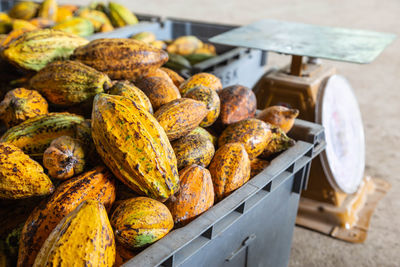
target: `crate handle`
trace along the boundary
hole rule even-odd
[[[246,238],[245,239],[242,243],[241,247],[240,247],[235,251],[231,253],[230,257],[226,258],[226,261],[231,261],[239,254],[245,249],[249,246],[249,244],[253,242],[256,238],[256,236],[254,233],[252,234]]]

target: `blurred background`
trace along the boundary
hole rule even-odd
[[[359,102],[363,118],[366,138],[366,174],[387,180],[392,184],[392,189],[379,204],[373,216],[366,242],[362,244],[349,244],[296,226],[289,266],[327,266],[399,266],[400,230],[398,226],[400,219],[400,183],[398,177],[400,170],[400,121],[398,117],[400,113],[400,55],[399,42],[398,38],[372,64],[362,65],[333,62],[323,62],[335,66],[340,74],[345,75],[352,85]],[[248,0],[214,1],[206,0],[200,1],[188,0],[184,1],[137,0],[133,1],[116,1],[124,4],[135,13],[164,16],[209,22],[242,25],[266,18],[316,24],[326,26],[354,28],[394,33],[400,36],[400,0],[394,0],[302,0]],[[269,53],[268,66],[284,66],[290,62],[290,57]],[[92,1],[80,0],[59,1],[59,3],[85,5]]]

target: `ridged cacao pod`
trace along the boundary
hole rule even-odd
[[[204,119],[208,112],[205,104],[199,101],[187,98],[181,98],[168,103],[163,106],[155,112],[154,116],[158,121],[165,131],[170,141],[172,141],[186,135],[196,128],[200,123]]]
[[[180,189],[177,195],[170,199],[166,204],[170,211],[174,219],[174,223],[180,226],[182,226],[188,223],[196,217],[210,208],[214,203],[214,193],[213,184],[210,173],[206,168],[196,165],[191,165],[180,171]]]
[[[201,101],[206,104],[206,105],[208,112],[206,116],[200,124],[201,127],[207,127],[212,125],[217,119],[220,113],[220,100],[218,95],[216,91],[210,88],[203,86],[199,86],[191,89],[184,95],[185,98],[189,98]]]
[[[264,160],[257,158],[253,158],[250,163],[251,167],[251,171],[250,178],[252,178],[259,174],[261,172],[270,165],[270,162],[266,160]]]
[[[147,95],[150,100],[152,105],[155,110],[159,109],[162,106],[174,100],[182,98],[178,89],[171,80],[166,79],[158,77],[147,77],[136,81],[135,84]]]
[[[199,73],[192,76],[183,83],[180,86],[180,90],[181,94],[184,94],[190,89],[201,85],[212,89],[218,92],[223,89],[222,88],[222,84],[219,78],[212,74],[208,73]]]
[[[279,152],[283,151],[295,145],[295,141],[286,135],[286,134],[283,130],[278,127],[271,125],[271,132],[272,132],[270,140],[264,150],[259,157],[264,158],[268,158],[272,155]]]
[[[12,22],[12,29],[15,30],[24,29],[28,31],[32,31],[37,29],[37,27],[29,22],[25,20],[15,19]]]
[[[171,79],[167,73],[160,68],[159,68],[155,70],[146,74],[141,78],[143,78],[158,77],[167,80],[171,83],[173,83],[172,79]]]
[[[58,6],[56,0],[44,0],[41,4],[39,11],[38,17],[43,18],[49,19],[55,21],[57,17]]]
[[[53,140],[50,145],[45,151],[43,155],[43,163],[44,167],[48,170],[51,177],[63,180],[70,178],[74,176],[83,172],[86,163],[85,159],[86,155],[84,145],[80,140],[73,138],[69,136],[62,136]]]
[[[22,150],[17,147],[7,143],[0,143],[0,199],[18,199],[36,196],[42,196],[50,194],[54,191],[54,187],[48,176],[45,174],[41,165],[24,154]]]
[[[56,24],[53,28],[53,29],[62,31],[84,37],[92,35],[94,33],[95,29],[91,21],[88,19],[80,17],[72,17],[72,18],[62,21]]]
[[[210,139],[202,135],[198,134],[189,134],[171,143],[174,150],[177,159],[177,163],[178,169],[184,168],[193,164],[196,164],[205,167],[209,165],[214,155],[215,151],[214,145]]]
[[[108,93],[112,95],[117,95],[126,97],[130,99],[137,105],[152,114],[153,112],[153,108],[151,103],[149,99],[144,92],[139,89],[139,88],[132,84],[127,81],[120,81],[116,83],[112,86],[112,88],[106,93]]]
[[[185,81],[185,79],[179,75],[179,74],[172,70],[168,68],[163,67],[159,68],[168,74],[168,75],[171,79],[177,88],[179,88],[181,84]]]
[[[201,127],[197,127],[187,135],[201,135],[205,137],[211,141],[215,148],[216,147],[217,147],[218,138],[207,130]]]
[[[68,266],[98,266],[111,267],[114,265],[116,252],[114,236],[107,214],[103,204],[95,200],[87,200],[82,203],[73,211],[64,218],[50,234],[44,243],[34,262],[34,267],[53,266],[57,265]]]
[[[96,32],[100,30],[103,25],[106,24],[110,25],[112,27],[109,19],[106,14],[98,10],[94,10],[87,8],[82,10],[79,13],[79,17],[87,19],[92,23]]]
[[[125,247],[117,242],[116,245],[116,250],[115,267],[119,267],[131,259],[136,256],[137,253],[136,253],[130,249]]]
[[[268,107],[262,111],[257,115],[257,118],[263,121],[271,124],[282,129],[285,133],[288,133],[293,126],[296,118],[299,114],[299,110],[295,109],[290,109],[283,106],[270,106],[272,107]]]
[[[166,200],[178,190],[179,186],[179,180],[175,155],[166,135],[164,130],[152,115],[143,109],[134,104],[130,99],[124,97],[104,94],[100,94],[95,97],[92,115],[92,136],[98,152],[106,165],[111,169],[115,176],[137,193],[146,195],[159,200]]]
[[[154,41],[156,41],[156,35],[154,33],[150,32],[148,32],[144,31],[136,34],[130,37],[132,39],[133,39],[144,42],[148,44]]]
[[[19,124],[23,122],[28,119],[33,118],[37,116],[47,114],[48,112],[48,104],[46,100],[36,91],[32,90],[28,90],[24,88],[17,88],[8,92],[5,96],[4,100],[0,104],[0,117],[4,122],[8,128]]]
[[[61,6],[57,8],[57,14],[55,22],[57,22],[58,23],[71,18],[73,17],[73,11],[67,7]]]
[[[121,202],[114,211],[111,217],[111,224],[115,231],[115,238],[122,244],[130,248],[139,248],[150,244],[164,237],[173,227],[174,223],[171,213],[165,205],[153,199],[145,197],[138,197],[136,198],[128,199]]]
[[[217,150],[213,159],[209,167],[210,172],[213,180],[215,196],[218,201],[225,197],[248,181],[250,177],[250,160],[242,143],[230,143],[221,147]]]
[[[44,67],[49,63],[57,59],[65,59],[69,57],[77,47],[87,44],[87,40],[75,35],[61,31],[49,29],[41,29],[39,30],[31,31],[24,33],[21,37],[5,46],[2,52],[3,57],[11,63],[19,67],[24,69],[38,71]]]
[[[191,36],[189,35],[187,36],[183,36],[179,37],[172,42],[172,43],[168,45],[167,49],[168,53],[171,53],[180,55],[184,56],[192,54],[198,49],[203,47],[203,42],[195,36]]]
[[[27,120],[7,130],[1,138],[0,142],[7,142],[18,147],[31,156],[36,157],[42,157],[43,153],[49,146],[52,140],[58,137],[66,135],[73,136],[75,132],[76,125],[84,121],[83,117],[67,113],[48,113],[50,114],[41,115]]]
[[[235,85],[224,88],[219,94],[221,104],[220,117],[220,121],[225,125],[234,123],[254,116],[256,111],[256,99],[255,95],[252,90],[244,86],[239,85]]]
[[[271,125],[257,119],[252,118],[250,119],[246,119],[230,125],[226,128],[220,136],[218,140],[218,144],[220,147],[228,143],[242,143],[246,150],[250,159],[256,158],[258,156],[262,153],[272,139]]]
[[[54,21],[48,19],[40,18],[36,18],[29,20],[30,23],[38,28],[44,29],[45,28],[49,28],[53,26],[54,26]]]
[[[110,2],[108,6],[109,10],[109,15],[114,26],[117,27],[121,27],[129,25],[133,25],[138,23],[138,20],[136,16],[126,7],[118,3],[112,2]]]
[[[56,61],[49,64],[32,77],[30,81],[31,88],[37,90],[43,94],[51,103],[62,106],[69,106],[77,104],[93,98],[97,94],[103,92],[111,87],[111,81],[107,75],[96,70],[79,62],[67,60],[68,61]]]
[[[21,240],[19,249],[18,266],[31,266],[34,262],[37,255],[43,244],[53,230],[65,216],[71,212],[81,203],[86,200],[91,199],[97,200],[104,204],[109,211],[115,199],[115,187],[112,175],[105,167],[98,167],[81,175],[66,181],[59,186],[47,202],[44,202],[32,211],[24,226],[21,235]],[[87,222],[91,222],[91,218],[87,218]]]
[[[17,19],[28,20],[34,17],[37,13],[39,8],[39,4],[31,1],[23,1],[25,2],[20,2],[15,4],[9,12],[9,17]]]
[[[142,42],[131,39],[117,38],[110,38],[108,39],[97,39],[84,46],[78,48],[74,51],[73,58],[78,60],[87,65],[107,74],[111,79],[118,80],[135,80],[149,72],[153,71],[168,61],[168,55],[165,51],[149,46]]]

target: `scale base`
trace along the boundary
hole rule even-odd
[[[325,234],[338,239],[353,243],[361,243],[365,241],[367,234],[371,217],[378,203],[389,190],[391,186],[389,183],[381,179],[366,177],[358,190],[355,194],[349,195],[346,198],[339,206],[318,201],[303,197],[300,200],[298,213],[296,221],[297,225]]]

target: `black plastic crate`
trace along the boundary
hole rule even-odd
[[[0,10],[1,12],[5,12],[12,8],[14,4],[17,1],[11,0],[1,0],[0,3]]]
[[[313,123],[297,120],[295,126],[289,134],[298,141],[296,145],[276,157],[266,169],[237,190],[184,227],[173,231],[163,238],[147,248],[125,264],[124,266],[164,266],[168,267],[183,266],[209,267],[214,266],[287,266],[290,254],[290,250],[300,194],[307,180],[312,159],[316,157],[325,147],[325,141],[323,127]]]
[[[194,74],[202,72],[212,73],[220,78],[224,87],[236,84],[240,84],[252,88],[262,76],[265,72],[265,68],[267,61],[267,53],[260,50],[234,47],[222,45],[216,45],[217,52],[218,56],[194,65],[189,72],[185,71],[181,73],[186,78]],[[174,39],[180,36],[187,35],[194,35],[203,41],[208,42],[209,38],[237,27],[234,25],[224,25],[174,19],[170,18],[164,19],[155,16],[137,15],[141,22],[140,24],[116,29],[111,32],[94,34],[87,39],[91,40],[101,38],[126,38],[143,31],[149,31],[154,33],[158,39],[163,40]]]

